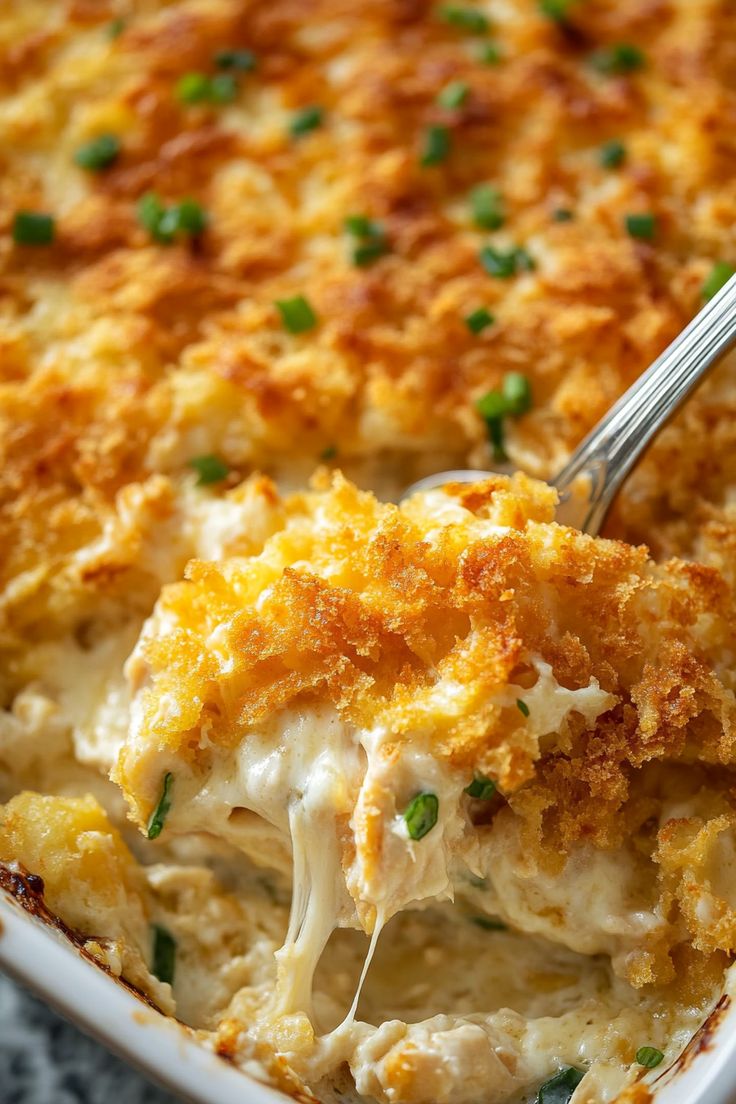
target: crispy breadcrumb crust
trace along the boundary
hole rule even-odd
[[[146,748],[167,749],[195,772],[207,769],[209,747],[235,748],[247,732],[291,705],[329,703],[350,725],[386,727],[398,745],[427,740],[437,758],[471,775],[474,768],[491,774],[529,822],[565,849],[580,838],[611,847],[627,832],[620,814],[639,768],[652,761],[732,765],[734,756],[733,614],[726,585],[713,569],[676,562],[655,566],[644,549],[591,538],[552,523],[555,492],[522,476],[450,487],[445,495],[418,495],[397,507],[381,504],[337,475],[330,486],[286,501],[286,526],[253,558],[189,564],[185,581],[166,587],[130,670],[143,704],[137,737],[123,750],[117,774],[142,820],[157,801],[157,779],[143,780],[138,760]],[[507,685],[531,686],[539,658],[549,665],[558,684],[576,690],[597,679],[611,706],[589,727],[577,713],[560,731],[547,734],[498,697]],[[447,709],[436,690],[447,684],[463,686],[462,708]]]
[[[695,310],[712,261],[733,258],[736,163],[735,14],[725,0],[702,5],[672,0],[587,0],[558,25],[527,0],[492,13],[489,34],[476,39],[445,23],[430,0],[313,0],[307,22],[298,0],[183,0],[179,3],[14,0],[0,18],[0,538],[5,583],[27,568],[43,571],[62,549],[87,545],[119,488],[156,472],[179,473],[194,454],[220,452],[237,478],[255,466],[274,468],[336,448],[342,466],[387,455],[393,466],[489,461],[485,430],[472,402],[514,369],[532,380],[533,411],[508,431],[511,454],[537,474],[550,471]],[[726,408],[693,415],[698,428],[655,456],[653,472],[673,516],[669,530],[708,524],[710,546],[733,539],[733,519],[721,512],[718,484],[698,487],[698,519],[691,517],[692,479],[671,475],[694,466],[706,440],[729,435],[733,399]],[[179,103],[175,83],[189,71],[215,72],[213,54],[222,47],[253,49],[257,68],[239,78],[237,98],[225,106]],[[153,187],[167,203],[193,196],[209,214],[208,230],[197,240],[158,245],[136,220],[135,202]],[[390,248],[373,266],[354,267],[342,220],[356,212],[382,222]],[[486,275],[477,257],[485,243],[526,246],[537,268],[507,281]],[[57,220],[56,242],[46,249],[13,244],[11,222],[18,209],[49,211]],[[468,195],[482,182],[502,189],[506,224],[495,233],[474,226]],[[85,172],[74,164],[74,151],[101,132],[118,135],[123,152],[104,173]],[[596,50],[623,40],[644,51],[641,70],[605,76],[589,63]],[[273,300],[299,294],[310,299],[320,323],[296,338],[284,332]],[[646,508],[615,531],[656,543],[661,512],[650,490]],[[420,165],[423,133],[430,124],[449,128],[452,148],[445,163]],[[288,129],[295,111],[314,102],[324,109],[323,126],[295,140]],[[653,241],[632,239],[623,219],[631,211],[657,215]],[[468,98],[454,110],[437,105],[437,92],[458,79],[468,84]],[[627,157],[614,172],[599,163],[599,148],[608,139],[623,140]],[[481,336],[469,333],[463,317],[483,305],[497,318]],[[482,64],[476,50],[487,40],[498,45],[500,64]],[[558,209],[571,210],[572,221],[554,221]]]

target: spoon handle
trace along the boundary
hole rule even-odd
[[[593,535],[597,534],[614,497],[641,454],[677,410],[706,373],[736,341],[736,276],[733,276],[619,400],[581,443],[553,482],[562,496],[556,519]],[[587,477],[589,489],[585,495],[571,493],[573,483],[582,476]]]

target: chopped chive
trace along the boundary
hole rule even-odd
[[[155,192],[148,192],[138,201],[137,212],[138,220],[156,241],[165,244],[171,243],[178,232],[194,236],[201,234],[205,230],[207,223],[207,216],[200,204],[191,199],[186,199],[177,204],[166,206]]]
[[[420,840],[437,824],[439,803],[437,796],[430,792],[424,792],[415,796],[403,814],[409,835],[412,840]]]
[[[535,267],[535,261],[523,247],[516,247],[506,252],[490,246],[485,246],[480,250],[479,257],[481,263],[486,272],[490,275],[500,279],[508,279],[520,271],[532,271]]]
[[[656,1068],[663,1060],[664,1056],[663,1052],[656,1048],[649,1046],[645,1046],[638,1049],[636,1053],[636,1062],[641,1066],[648,1069]]]
[[[464,792],[471,797],[478,800],[487,801],[493,797],[496,791],[496,783],[482,774],[476,774],[471,782],[464,788]]]
[[[235,76],[231,73],[220,73],[211,78],[209,84],[209,97],[210,102],[218,104],[225,104],[233,102],[236,98],[238,93],[238,85]]]
[[[173,774],[170,772],[166,772],[163,777],[161,793],[157,804],[152,813],[147,826],[147,839],[153,840],[159,837],[164,826],[165,821],[171,806],[171,798],[170,793],[173,781]]]
[[[438,125],[432,125],[427,127],[424,133],[422,149],[420,160],[421,165],[427,167],[436,165],[444,161],[448,157],[451,146],[451,138],[448,128]]]
[[[385,238],[378,237],[371,240],[367,240],[355,246],[352,252],[352,259],[354,264],[358,267],[365,267],[369,265],[374,261],[390,251],[389,245]]]
[[[189,104],[203,102],[210,99],[211,84],[210,79],[205,73],[191,72],[180,77],[176,84],[176,96],[181,102]]]
[[[198,476],[195,486],[204,486],[223,481],[229,473],[229,467],[223,460],[213,454],[208,454],[192,458],[188,461],[188,465],[197,472]]]
[[[626,43],[617,43],[597,51],[589,57],[591,66],[599,72],[606,75],[617,75],[632,72],[639,69],[644,65],[645,59],[644,54],[639,47]]]
[[[373,221],[367,216],[360,214],[354,214],[346,217],[344,221],[344,225],[347,232],[359,238],[375,238],[383,236],[383,229],[380,223]]]
[[[540,0],[538,5],[540,13],[556,23],[564,23],[567,19],[571,5],[571,0]]]
[[[573,1067],[568,1067],[555,1075],[544,1083],[539,1089],[535,1104],[568,1104],[575,1090],[584,1077],[584,1072]]]
[[[102,134],[79,147],[74,155],[74,163],[81,168],[91,171],[100,171],[108,167],[118,158],[121,148],[119,139],[114,134]]]
[[[470,199],[473,217],[475,224],[485,229],[494,230],[498,229],[504,224],[505,218],[502,195],[498,189],[489,184],[482,184],[475,187],[470,194]]]
[[[701,291],[703,299],[709,300],[727,283],[730,278],[736,274],[736,268],[727,262],[719,261],[714,264],[709,275],[704,282]]]
[[[187,233],[193,236],[200,234],[205,230],[207,223],[207,217],[201,205],[192,199],[185,199],[171,209],[175,212],[176,224],[175,230]]]
[[[614,139],[606,143],[600,148],[599,155],[599,163],[604,168],[610,169],[619,167],[624,161],[626,157],[626,148],[622,142]]]
[[[504,377],[502,388],[503,399],[506,403],[506,412],[515,416],[523,415],[531,408],[532,402],[531,388],[528,378],[521,373],[515,372],[509,372]]]
[[[39,212],[19,211],[13,216],[12,233],[13,241],[19,245],[28,245],[39,246],[52,244],[55,236],[55,222],[54,217],[48,214]]]
[[[488,392],[477,400],[475,405],[477,410],[484,418],[488,419],[503,418],[508,412],[506,400],[501,392],[493,390]]]
[[[474,334],[478,334],[494,322],[494,315],[484,307],[480,307],[475,310],[465,317],[465,323],[469,331]]]
[[[319,106],[313,105],[304,108],[295,113],[291,121],[289,129],[292,137],[299,137],[308,133],[316,129],[322,124],[324,115],[323,109]]]
[[[308,301],[302,296],[295,297],[283,300],[277,300],[275,304],[280,313],[285,328],[289,333],[297,335],[311,330],[317,324],[317,317]]]
[[[630,214],[625,217],[625,227],[630,236],[637,239],[647,240],[651,240],[654,236],[656,229],[656,219],[654,215],[650,213],[642,214]]]
[[[483,34],[489,29],[489,21],[483,13],[468,7],[452,5],[444,5],[439,10],[440,17],[448,24],[471,34]]]
[[[471,917],[471,922],[477,926],[487,931],[504,931],[508,930],[507,925],[502,921],[498,919],[479,915]]]
[[[530,711],[528,706],[524,700],[520,699],[516,699],[516,705],[519,710],[523,716],[528,718],[530,715]]]
[[[337,447],[334,445],[328,445],[320,454],[320,460],[325,462],[333,460],[337,455]]]
[[[125,29],[126,24],[124,19],[120,18],[116,18],[108,23],[105,28],[105,35],[110,40],[114,40],[120,36]]]
[[[491,66],[496,66],[502,61],[502,53],[499,46],[496,43],[486,42],[479,44],[476,53],[476,58],[480,63]]]
[[[438,104],[448,109],[456,109],[462,106],[465,102],[469,94],[470,89],[467,83],[458,80],[448,83],[440,92],[437,97]]]
[[[501,463],[508,461],[508,455],[505,448],[505,437],[504,422],[502,417],[485,418],[488,435],[492,448],[492,454],[494,461]]]
[[[218,68],[225,69],[231,69],[243,73],[252,71],[256,66],[256,57],[254,53],[247,49],[221,49],[215,53],[213,59],[214,63]]]
[[[170,985],[173,983],[175,969],[176,943],[173,937],[167,929],[157,924],[152,924],[153,950],[151,973],[161,981]]]
[[[566,222],[574,220],[574,215],[573,211],[567,208],[557,208],[552,213],[552,219],[556,222]]]

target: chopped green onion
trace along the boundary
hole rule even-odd
[[[465,317],[465,322],[469,331],[474,334],[478,334],[494,322],[494,315],[484,307],[480,307]]]
[[[497,44],[489,42],[479,44],[476,53],[476,57],[478,61],[485,65],[494,66],[499,64],[502,59],[502,52]]]
[[[319,106],[313,105],[304,108],[297,112],[292,118],[290,125],[290,132],[293,137],[299,137],[308,133],[316,129],[322,124],[324,115],[323,109]]]
[[[704,282],[701,291],[703,299],[708,300],[712,298],[728,281],[732,276],[736,274],[736,268],[727,262],[720,261],[715,263],[710,273]]]
[[[626,148],[622,142],[614,139],[606,143],[600,148],[599,155],[599,159],[600,165],[604,168],[610,169],[619,167],[624,161],[626,157]]]
[[[541,14],[555,22],[562,23],[566,21],[571,5],[571,0],[539,0],[538,6]]]
[[[329,445],[322,451],[319,458],[325,462],[332,460],[337,456],[337,447],[334,445]]]
[[[389,245],[385,238],[377,238],[372,240],[368,240],[356,246],[352,252],[352,259],[354,264],[358,267],[365,267],[369,265],[374,261],[390,251]]]
[[[116,18],[106,25],[105,31],[106,37],[110,40],[114,40],[120,36],[125,29],[126,24],[124,19],[120,18]]]
[[[194,236],[200,234],[205,230],[207,223],[207,216],[199,203],[190,199],[185,199],[173,208],[176,214],[176,230],[187,233]]]
[[[410,839],[419,840],[425,836],[437,824],[439,803],[437,796],[430,792],[424,792],[415,796],[403,814]]]
[[[14,217],[12,227],[12,236],[15,243],[19,245],[31,245],[36,246],[49,245],[54,241],[55,233],[55,222],[54,217],[48,214],[39,212],[17,211]]]
[[[530,711],[528,706],[524,700],[520,699],[516,699],[516,703],[517,707],[524,717],[530,717]]]
[[[505,221],[505,216],[502,196],[498,188],[488,184],[482,184],[475,187],[470,194],[470,199],[474,221],[476,225],[485,229],[494,230],[499,229]]]
[[[645,1046],[638,1049],[636,1053],[636,1062],[641,1066],[648,1069],[656,1068],[663,1060],[664,1056],[663,1052],[656,1048],[649,1046]]]
[[[445,5],[439,9],[439,16],[447,23],[459,29],[472,34],[483,34],[489,29],[489,21],[483,13],[468,7],[452,5]]]
[[[221,49],[215,53],[213,60],[217,67],[223,69],[231,69],[243,73],[252,71],[256,66],[256,57],[254,53],[247,49]]]
[[[508,930],[507,925],[502,921],[498,919],[479,915],[471,917],[472,923],[481,928],[488,931],[504,931]]]
[[[153,944],[152,966],[151,971],[160,981],[171,985],[173,982],[175,969],[176,943],[173,937],[167,929],[157,924],[152,924]]]
[[[441,163],[448,157],[451,146],[450,133],[446,126],[432,125],[425,130],[420,161],[421,165],[427,167]]]
[[[492,453],[494,461],[502,463],[508,461],[508,455],[505,449],[505,445],[504,422],[502,417],[497,417],[493,418],[486,418],[486,424],[488,435],[492,448]]]
[[[171,798],[170,793],[174,775],[170,772],[166,772],[163,777],[161,793],[157,804],[152,813],[147,826],[147,839],[152,840],[158,838],[164,826],[165,821],[171,806]]]
[[[121,149],[119,140],[114,134],[103,134],[79,147],[74,155],[74,161],[77,166],[90,171],[99,171],[109,167],[118,157]]]
[[[643,214],[631,214],[626,216],[625,221],[626,230],[631,237],[644,240],[651,240],[654,236],[656,229],[656,219],[654,215],[650,213]]]
[[[574,220],[574,215],[573,211],[567,208],[557,208],[552,213],[552,219],[556,222],[566,222]]]
[[[568,1104],[575,1090],[584,1077],[584,1072],[572,1067],[568,1067],[549,1079],[540,1087],[535,1104]]]
[[[280,313],[285,328],[289,333],[297,335],[311,330],[317,324],[317,317],[308,301],[302,296],[296,296],[291,299],[277,300],[275,304]]]
[[[148,192],[140,199],[137,208],[138,220],[157,242],[169,244],[178,232],[194,236],[201,234],[207,226],[207,216],[200,204],[193,200],[187,199],[167,207],[155,192]]]
[[[507,406],[506,412],[515,416],[524,415],[531,407],[532,403],[531,388],[528,378],[521,373],[515,372],[509,372],[504,377],[502,388],[502,394]]]
[[[502,418],[508,413],[508,409],[506,401],[502,393],[493,389],[479,398],[476,402],[476,408],[481,415],[487,419]]]
[[[189,72],[178,79],[176,86],[176,95],[181,102],[189,104],[210,100],[211,84],[210,79],[206,74],[195,72]]]
[[[235,76],[230,73],[221,73],[214,76],[210,79],[209,92],[209,99],[212,103],[221,104],[231,103],[236,99],[238,92],[238,85]]]
[[[192,458],[188,462],[189,466],[198,473],[197,486],[204,486],[223,481],[229,473],[229,466],[221,459],[212,453]]]
[[[590,65],[599,72],[606,75],[617,75],[635,71],[639,69],[644,65],[645,57],[640,48],[634,45],[625,43],[617,43],[595,52],[590,58]]]
[[[500,279],[508,279],[521,270],[532,271],[535,267],[535,261],[523,247],[516,247],[507,252],[495,248],[491,246],[485,246],[480,250],[479,257],[481,263],[486,272],[490,275]]]
[[[464,792],[474,799],[486,801],[490,800],[494,795],[496,791],[496,783],[482,774],[476,774],[471,782],[464,788]]]
[[[382,237],[384,232],[381,224],[372,220],[367,216],[359,214],[347,216],[344,221],[344,225],[347,232],[359,238],[375,238]]]
[[[469,94],[470,90],[468,84],[462,81],[454,81],[447,84],[437,96],[437,101],[439,105],[448,109],[456,109],[462,106]]]

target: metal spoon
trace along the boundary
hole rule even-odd
[[[708,371],[736,342],[736,279],[734,275],[702,309],[670,345],[623,395],[576,449],[563,469],[551,482],[561,496],[555,520],[593,535],[597,535],[615,496],[641,454],[689,396]],[[477,470],[444,471],[411,484],[404,497],[417,491],[433,489],[451,482],[474,482],[496,473]]]

